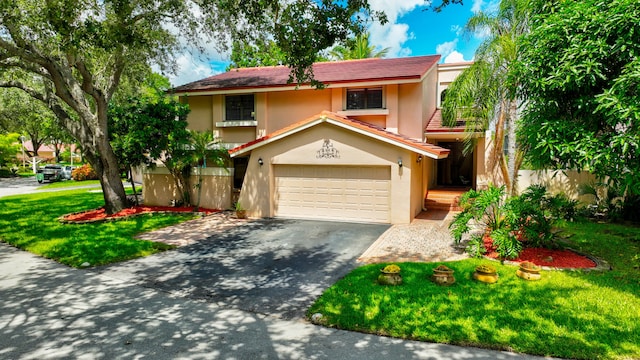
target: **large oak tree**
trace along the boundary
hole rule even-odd
[[[172,56],[183,47],[202,48],[204,38],[220,50],[232,39],[247,39],[271,36],[284,54],[285,63],[292,66],[292,79],[303,83],[312,77],[311,66],[320,50],[327,48],[355,31],[360,31],[364,22],[371,14],[366,0],[331,1],[327,0],[198,0],[0,0],[0,87],[14,87],[22,90],[51,109],[83,149],[87,159],[99,175],[103,191],[106,211],[111,214],[126,206],[126,196],[119,174],[119,167],[109,140],[107,111],[109,103],[124,77],[134,79],[136,70],[154,63],[164,69],[172,67]],[[28,85],[34,76],[45,84],[39,89]]]

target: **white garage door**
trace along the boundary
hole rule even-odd
[[[390,167],[381,166],[375,167],[321,166],[286,165],[277,165],[274,170],[275,174],[275,216],[330,220],[386,223],[390,223]]]

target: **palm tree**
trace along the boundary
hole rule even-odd
[[[391,48],[384,48],[376,52],[376,46],[370,44],[369,37],[370,33],[363,33],[346,41],[346,46],[338,45],[334,46],[329,52],[329,55],[336,60],[346,60],[372,58],[381,58],[386,56]]]
[[[516,190],[517,173],[522,161],[522,154],[516,146],[516,128],[519,115],[518,110],[519,102],[515,95],[518,86],[517,79],[509,78],[509,73],[517,58],[518,50],[518,37],[528,30],[529,6],[528,0],[502,0],[496,14],[476,13],[467,23],[465,29],[468,33],[487,30],[489,35],[476,51],[474,64],[462,72],[450,86],[443,104],[443,117],[445,124],[452,126],[459,119],[466,120],[468,134],[493,127],[494,137],[489,151],[488,168],[497,183],[503,182],[507,189],[507,194],[514,194]],[[469,135],[465,141],[465,151],[473,150],[473,140]],[[507,146],[506,157],[504,153],[505,141]]]

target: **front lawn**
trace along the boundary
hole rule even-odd
[[[38,187],[38,190],[43,190],[58,189],[70,187],[89,186],[93,186],[100,187],[100,180],[86,180],[82,181],[68,180],[63,180],[65,181],[60,181],[48,183]]]
[[[529,282],[515,276],[516,268],[485,260],[470,259],[445,264],[455,270],[456,284],[443,287],[434,284],[429,279],[433,268],[442,263],[400,263],[404,284],[396,287],[377,285],[376,279],[383,265],[377,264],[360,267],[349,274],[325,292],[309,310],[308,315],[323,313],[322,321],[326,326],[409,339],[500,349],[531,354],[580,359],[619,359],[640,358],[640,276],[638,255],[640,246],[640,228],[606,224],[579,224],[567,224],[566,232],[581,249],[606,259],[614,267],[614,271],[600,272],[562,271],[544,271],[542,280]],[[497,268],[500,278],[498,284],[488,285],[472,281],[471,274],[478,264],[491,264]]]
[[[43,193],[6,197],[0,199],[0,240],[22,249],[77,268],[86,262],[94,266],[107,264],[145,256],[173,248],[166,244],[134,239],[137,234],[179,223],[194,217],[190,214],[151,214],[113,222],[86,224],[62,224],[56,219],[65,214],[97,208],[104,204],[102,194],[89,192],[85,189],[80,190]]]

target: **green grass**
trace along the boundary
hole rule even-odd
[[[85,186],[94,185],[99,188],[101,182],[98,180],[87,180],[83,181],[67,180],[64,181],[60,181],[56,182],[48,183],[39,187],[38,186],[38,190],[45,190],[58,189],[70,187]]]
[[[65,214],[101,207],[104,203],[101,193],[89,193],[86,189],[5,197],[0,199],[0,240],[22,249],[57,261],[70,266],[79,267],[82,263],[87,262],[94,266],[117,262],[145,256],[173,248],[166,244],[134,239],[136,234],[172,225],[193,218],[192,214],[151,214],[120,221],[88,224],[62,224],[56,219]]]
[[[526,282],[515,275],[516,268],[485,260],[471,259],[445,264],[455,270],[456,282],[453,286],[443,287],[436,285],[429,280],[433,268],[443,263],[400,263],[404,284],[396,287],[377,285],[376,279],[383,264],[368,265],[356,269],[326,291],[308,311],[308,316],[318,312],[324,315],[323,322],[328,326],[407,339],[474,346],[548,356],[583,359],[640,359],[640,273],[636,267],[639,261],[633,259],[639,252],[640,228],[605,224],[567,224],[566,232],[581,250],[588,251],[609,261],[615,270],[604,272],[560,271],[544,271],[541,281]],[[476,282],[470,277],[476,265],[485,263],[495,265],[500,275],[498,284],[489,285]]]

